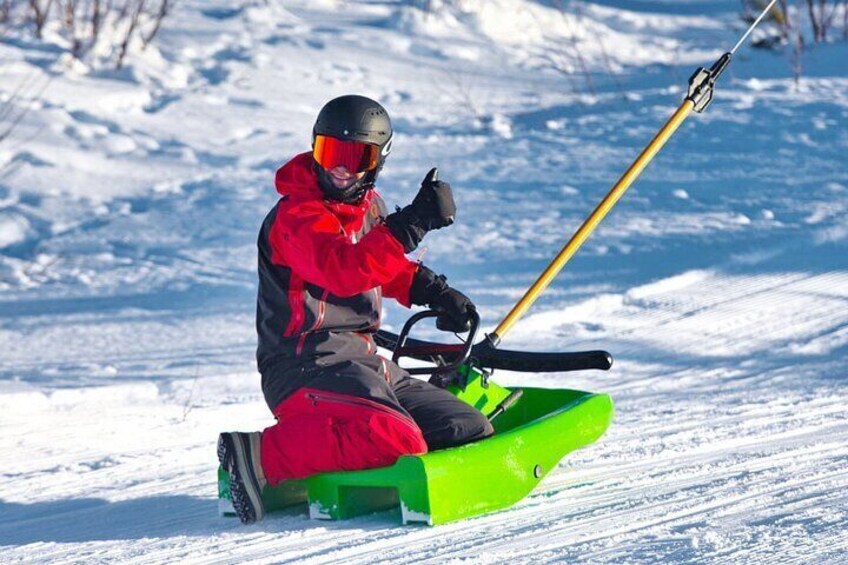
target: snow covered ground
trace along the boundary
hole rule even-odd
[[[250,528],[216,515],[214,442],[219,431],[260,429],[270,423],[253,364],[255,232],[274,200],[273,170],[289,157],[308,148],[311,123],[319,107],[333,96],[356,91],[382,100],[394,118],[398,137],[380,186],[390,205],[407,203],[427,169],[436,164],[458,193],[459,224],[428,237],[425,260],[474,298],[492,329],[680,101],[690,73],[733,45],[740,31],[737,2],[636,0],[567,4],[570,16],[559,14],[556,2],[520,0],[467,1],[426,14],[406,2],[288,2],[183,0],[152,47],[134,56],[125,72],[66,70],[56,48],[19,36],[0,40],[0,96],[27,79],[47,84],[12,137],[0,144],[0,553],[3,562],[573,562],[848,563],[848,370],[848,43],[820,46],[805,53],[803,79],[793,83],[787,54],[743,49],[718,86],[717,99],[706,114],[691,117],[505,344],[513,349],[607,349],[617,357],[611,372],[534,376],[500,373],[498,381],[611,392],[618,410],[614,424],[598,443],[567,458],[532,495],[508,511],[436,528],[401,527],[392,511],[341,523],[311,522],[302,510],[282,513]],[[389,305],[386,322],[397,328],[407,312]]]

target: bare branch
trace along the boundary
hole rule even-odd
[[[43,28],[47,21],[53,2],[53,0],[47,0],[43,4],[41,0],[28,0],[28,2],[32,15],[35,26],[35,34],[38,39],[42,39]]]
[[[792,70],[796,88],[800,85],[800,80],[802,73],[802,56],[805,48],[805,44],[803,36],[799,30],[795,30],[795,37],[793,42],[792,59]]]
[[[163,20],[169,13],[175,3],[174,1],[165,0],[161,0],[159,8],[154,16],[152,29],[142,37],[142,49],[145,49],[153,40],[159,31]]]
[[[129,20],[129,25],[119,46],[119,54],[116,63],[116,69],[121,69],[128,51],[129,44],[139,24],[140,17],[145,7],[146,0],[138,0],[134,8],[131,12]],[[129,2],[125,5],[128,6]]]
[[[843,0],[843,39],[848,40],[848,0]]]
[[[91,36],[92,44],[96,43],[99,36],[103,20],[108,13],[108,11],[111,7],[111,1],[105,10],[101,0],[92,0],[91,13],[89,19],[91,27]]]
[[[11,0],[2,0],[0,3],[0,25],[5,25],[11,18]]]
[[[814,0],[806,0],[808,11],[808,13],[813,30],[814,41],[819,42],[823,33],[821,29],[821,24],[816,14],[815,5]]]

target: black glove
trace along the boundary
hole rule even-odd
[[[403,244],[405,252],[409,253],[415,249],[428,231],[438,229],[451,225],[454,221],[456,213],[456,207],[453,197],[451,188],[448,183],[438,180],[438,168],[433,168],[426,175],[416,196],[411,204],[387,216],[385,222],[394,236]]]
[[[448,285],[443,275],[437,275],[427,267],[420,265],[414,276],[410,291],[410,303],[417,305],[425,305],[441,313],[436,321],[437,329],[457,333],[470,330],[472,314],[476,312],[475,306],[468,297]]]

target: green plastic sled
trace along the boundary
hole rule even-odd
[[[403,524],[417,523],[436,525],[506,508],[527,496],[567,453],[594,442],[605,432],[613,417],[613,404],[609,395],[562,389],[522,388],[522,395],[512,406],[492,420],[496,435],[479,442],[416,456],[401,456],[393,466],[360,471],[326,473],[265,488],[262,496],[267,512],[307,502],[311,519],[338,520],[399,507]],[[465,391],[448,387],[455,395],[489,415],[513,391],[483,380],[481,374],[473,369]],[[218,467],[219,511],[224,515],[233,515],[228,474]]]

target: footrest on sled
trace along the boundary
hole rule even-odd
[[[311,519],[342,519],[399,507],[403,524],[418,523],[434,525],[461,519],[509,507],[526,496],[567,453],[596,441],[608,427],[613,414],[612,401],[608,395],[563,389],[522,388],[523,393],[514,404],[492,421],[496,435],[475,443],[416,456],[402,456],[391,466],[359,471],[324,473],[301,480],[292,480],[264,489],[262,498],[268,512],[307,502]],[[490,380],[483,386],[478,374],[457,396],[487,414],[492,413],[511,391],[498,386]],[[233,514],[229,498],[229,476],[219,467],[219,507],[222,514]]]

